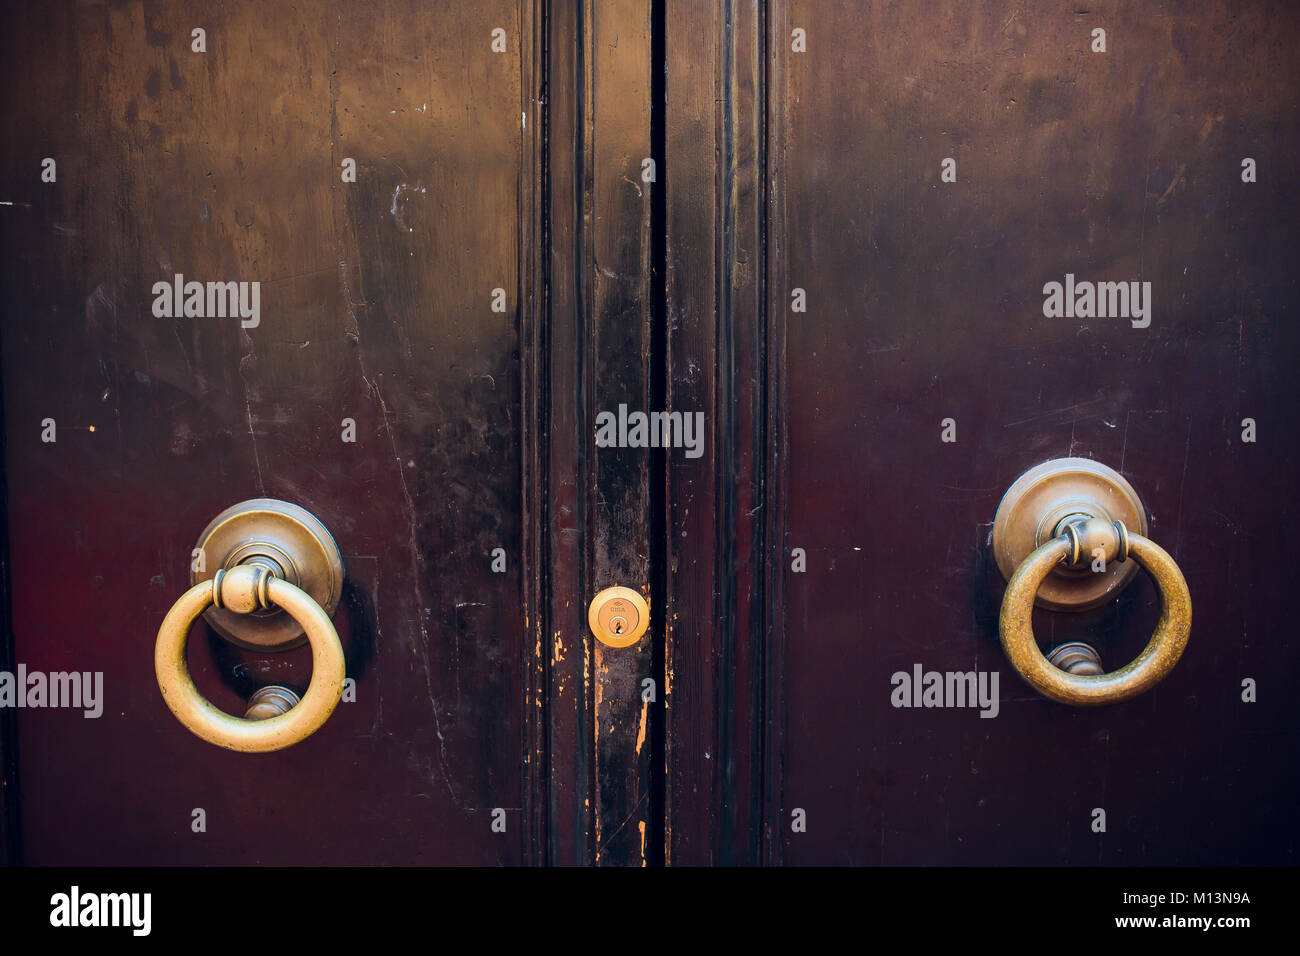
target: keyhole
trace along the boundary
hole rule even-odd
[[[615,635],[622,635],[625,623],[625,620],[621,617],[613,617],[610,622],[611,627]]]

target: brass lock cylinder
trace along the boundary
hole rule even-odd
[[[588,622],[594,636],[608,646],[618,648],[626,647],[636,643],[649,627],[649,607],[643,596],[633,589],[621,586],[604,589],[594,597],[589,607]]]

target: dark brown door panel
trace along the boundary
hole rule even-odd
[[[95,721],[66,710],[26,710],[17,718],[23,859],[32,863],[514,863],[528,860],[527,779],[522,556],[520,330],[527,323],[521,273],[531,162],[521,116],[532,109],[523,66],[531,55],[531,5],[402,3],[382,6],[45,5],[9,11],[8,42],[24,52],[6,85],[6,151],[4,378],[14,657],[34,671],[103,671],[105,714]],[[190,548],[208,521],[228,505],[257,496],[290,500],[320,517],[343,550],[347,585],[336,620],[357,692],[316,736],[274,756],[230,753],[193,738],[164,707],[152,670],[152,645],[163,615],[189,584]],[[196,624],[190,664],[201,689],[231,713],[262,683],[307,684],[310,652],[259,655],[234,649]],[[260,281],[260,321],[154,316],[152,286],[179,273],[195,281]],[[508,52],[490,52],[494,26],[507,28]],[[39,180],[44,156],[57,159],[56,183]],[[206,29],[206,53],[192,51],[193,27]],[[493,548],[509,554],[506,573],[492,571]],[[505,809],[507,832],[492,832],[492,809]],[[44,418],[56,421],[57,441],[41,441]],[[193,809],[206,811],[206,833],[192,830]],[[492,310],[495,288],[505,289],[506,310]],[[346,158],[356,160],[355,183],[342,178]]]
[[[1286,746],[1284,678],[1297,660],[1282,638],[1288,574],[1268,543],[1290,510],[1296,406],[1284,373],[1297,359],[1294,329],[1297,123],[1294,106],[1296,22],[1264,5],[1203,4],[1172,11],[1104,5],[1086,14],[1060,3],[1015,10],[961,4],[840,6],[791,3],[773,9],[772,180],[781,207],[773,223],[771,282],[785,312],[786,549],[806,548],[808,572],[785,574],[784,632],[781,791],[785,862],[1120,864],[1283,863],[1295,859],[1294,772],[1275,763]],[[1120,471],[1142,494],[1153,538],[1182,566],[1195,610],[1189,649],[1168,678],[1145,696],[1109,707],[1079,710],[1044,699],[1019,680],[996,642],[1004,582],[990,555],[989,534],[1000,496],[1027,467],[1067,455],[1093,459]],[[1160,598],[1142,575],[1118,600],[1090,613],[1037,612],[1035,625],[1044,649],[1068,640],[1094,641],[1109,671],[1138,656],[1157,622]],[[891,675],[924,670],[1000,672],[1001,712],[894,707]],[[1146,317],[1046,317],[1044,284],[1077,279],[1150,282]],[[810,24],[808,54],[794,54],[787,39],[796,25]],[[1242,702],[1247,677],[1280,691]],[[789,833],[791,807],[807,809],[807,833]],[[807,289],[807,314],[789,312],[791,288]],[[1242,442],[1244,417],[1271,435]],[[1242,157],[1269,173],[1244,184]],[[1094,28],[1107,31],[1107,52],[1092,52]],[[943,180],[944,159],[955,159],[956,182]],[[1098,807],[1108,814],[1104,833],[1092,827]]]

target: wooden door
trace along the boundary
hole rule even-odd
[[[776,2],[668,17],[669,310],[696,319],[672,329],[673,387],[711,405],[718,447],[703,487],[681,472],[672,536],[668,812],[670,861],[853,864],[1237,865],[1296,862],[1295,777],[1285,716],[1297,651],[1287,638],[1289,565],[1279,557],[1297,478],[1294,398],[1297,208],[1296,17],[1278,6],[1206,2],[1165,9],[1124,6]],[[990,552],[991,527],[1001,496],[1027,468],[1072,455],[1117,469],[1144,499],[1151,537],[1182,567],[1194,610],[1189,646],[1168,677],[1147,693],[1115,706],[1079,709],[1041,697],[1019,678],[999,646],[999,608],[1007,585]],[[1110,671],[1137,657],[1158,622],[1161,598],[1146,575],[1092,613],[1035,612],[1043,652],[1069,640],[1091,642]],[[917,669],[999,677],[999,707],[901,707],[895,692]],[[1148,292],[1146,315],[1051,314],[1049,282],[1137,281]]]
[[[1296,17],[1281,9],[1208,0],[1177,10],[969,4],[411,2],[351,5],[324,0],[292,7],[53,3],[5,12],[0,217],[7,570],[0,672],[102,676],[95,708],[0,706],[5,859],[40,864],[1222,864],[1295,862],[1294,773],[1285,762],[1286,562],[1276,558],[1297,476],[1286,371],[1296,359],[1295,310]],[[1183,568],[1196,614],[1186,654],[1158,687],[1114,707],[1077,709],[1038,696],[1016,676],[998,644],[1003,582],[988,540],[1000,496],[1030,466],[1069,455],[1112,466],[1142,494],[1151,535]],[[198,532],[229,505],[266,496],[306,507],[338,541],[347,577],[334,619],[353,686],[322,729],[290,749],[259,755],[217,749],[182,728],[161,700],[151,656],[161,620],[187,587]],[[307,685],[311,654],[243,651],[197,623],[187,659],[201,691],[232,714],[266,684]],[[1157,621],[1159,594],[1145,576],[1092,613],[1036,612],[1042,647],[1085,639],[1112,669],[1137,655]],[[916,669],[999,676],[996,717],[990,707],[899,707],[895,678]],[[700,451],[600,443],[600,420],[621,410],[701,416]],[[1149,283],[1144,316],[1052,315],[1045,288],[1067,280]],[[651,628],[633,647],[606,647],[587,627],[588,602],[618,584],[650,600]],[[171,313],[154,289],[175,280],[256,285],[257,316]]]

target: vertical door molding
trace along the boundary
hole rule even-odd
[[[778,492],[781,463],[780,376],[784,322],[780,290],[770,288],[768,220],[780,210],[769,204],[771,149],[766,111],[768,6],[727,1],[717,6],[669,3],[666,18],[666,273],[669,407],[676,412],[704,411],[707,439],[704,456],[693,460],[674,450],[668,457],[666,700],[666,830],[668,863],[696,865],[774,861],[775,782],[779,779],[782,522]]]

